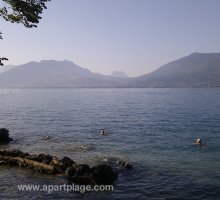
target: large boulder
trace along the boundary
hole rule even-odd
[[[116,170],[109,165],[105,164],[100,164],[102,165],[98,165],[91,168],[90,173],[91,178],[93,183],[98,184],[109,184],[113,183],[113,181],[117,179],[118,173]]]
[[[65,172],[68,177],[71,178],[78,176],[89,176],[90,172],[90,168],[89,165],[85,164],[73,164],[71,167],[67,168],[66,172]]]
[[[72,166],[72,165],[76,163],[70,158],[65,156],[60,160],[60,163],[64,172],[65,172],[67,168]]]
[[[75,183],[82,184],[112,184],[114,180],[116,180],[118,175],[117,171],[109,165],[105,164],[95,166],[91,168],[90,169],[89,165],[83,164],[74,164],[66,170],[66,174],[69,179],[74,181]]]
[[[0,131],[0,143],[7,143],[13,140],[13,139],[9,137],[9,130],[5,129],[6,128],[1,128]]]
[[[58,159],[57,157],[53,157],[49,165],[54,166],[55,170],[59,173],[63,173],[70,167],[74,164],[76,164],[71,158],[67,157],[63,157],[62,159]]]

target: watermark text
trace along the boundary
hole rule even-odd
[[[66,193],[73,192],[78,192],[82,193],[95,191],[96,192],[109,192],[113,191],[114,188],[113,185],[78,185],[73,183],[72,185],[65,184],[57,185],[33,185],[35,184],[18,185],[17,187],[19,191],[29,192],[33,191],[37,191],[50,193],[55,192],[60,192],[62,191]]]

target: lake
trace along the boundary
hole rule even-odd
[[[0,166],[0,199],[103,199],[199,199],[220,199],[220,89],[0,89],[0,128],[4,127],[10,130],[10,136],[15,139],[9,145],[0,145],[0,148],[14,148],[33,153],[49,153],[59,157],[68,156],[78,163],[85,163],[93,165],[109,160],[127,160],[134,166],[132,170],[121,169],[118,178],[114,183],[114,192],[88,192],[84,193],[74,192],[66,193],[62,191],[49,193],[40,191],[27,192],[18,190],[17,185],[22,184],[68,184],[68,180],[61,176],[50,176],[32,172],[24,169]],[[206,145],[201,147],[194,145],[194,141],[199,136]],[[99,135],[100,129],[105,129],[107,134],[103,136]],[[43,140],[44,136],[49,136],[51,140]]]

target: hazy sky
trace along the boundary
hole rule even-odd
[[[45,59],[69,60],[94,72],[99,72],[105,74],[109,74],[116,70],[123,71],[131,76],[136,76],[150,72],[168,62],[195,52],[220,52],[220,0],[53,0],[47,4],[49,8],[44,11],[38,28],[28,29],[21,25],[15,25],[0,19],[0,29],[3,33],[4,40],[0,40],[0,56],[7,56],[11,60],[6,64],[21,64],[31,61],[38,61]],[[0,4],[1,8],[3,4],[1,0]]]

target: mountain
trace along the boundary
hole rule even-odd
[[[64,61],[46,60],[39,62],[30,62],[26,64],[14,67],[0,74],[0,88],[28,88],[63,87],[96,88],[94,87],[103,88],[135,88],[162,87],[160,88],[168,87],[172,88],[191,87],[220,87],[220,53],[194,53],[192,54],[164,65],[153,72],[145,75],[134,78],[126,78],[123,72],[117,72],[113,73],[113,76],[107,76],[92,72],[85,68],[80,67],[69,61]]]
[[[6,66],[1,66],[0,69],[0,73],[2,73],[11,69],[17,66],[13,65],[8,65]]]
[[[31,62],[16,67],[10,70],[4,72],[0,74],[0,88],[25,88],[30,87],[28,88],[53,87],[116,87],[123,82],[120,78],[116,78],[95,73],[92,72],[87,69],[80,67],[69,61],[44,60],[40,62]]]
[[[118,71],[114,71],[111,75],[113,77],[127,78],[128,78],[127,74],[123,73],[125,72]]]
[[[187,56],[169,63],[163,66],[151,73],[138,77],[134,78],[126,83],[126,87],[171,87],[169,88],[178,87],[220,87],[220,53],[194,53]]]

